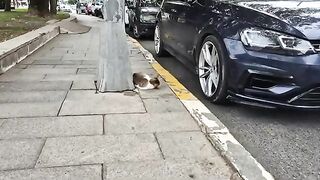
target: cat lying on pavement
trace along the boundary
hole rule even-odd
[[[147,74],[143,73],[134,73],[133,76],[133,82],[136,88],[145,90],[152,89],[157,89],[159,87],[160,83],[159,78],[158,80],[159,76],[158,74],[156,77],[152,78]]]

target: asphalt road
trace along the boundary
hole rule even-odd
[[[154,55],[155,59],[166,69],[172,74],[190,91],[206,105],[210,110],[214,114],[226,125],[234,136],[276,179],[287,180],[297,179],[306,180],[313,180],[320,179],[320,112],[310,111],[300,111],[286,110],[266,109],[238,104],[220,105],[214,105],[204,98],[197,80],[197,76],[190,71],[186,66],[173,57],[158,58]],[[154,51],[152,38],[145,38],[139,40],[143,47],[154,54]]]

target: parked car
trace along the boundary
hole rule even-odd
[[[59,7],[59,11],[61,11],[71,13],[72,11],[71,7],[70,6],[70,5],[65,4],[61,4]]]
[[[89,3],[85,6],[85,14],[88,15],[92,15],[93,13],[92,9],[92,5],[93,4]]]
[[[76,5],[76,13],[78,14],[85,13],[86,5],[86,4],[78,2]]]
[[[153,35],[156,21],[156,15],[159,11],[160,2],[157,0],[135,0],[133,1],[129,1],[127,5],[129,10],[128,12],[129,20],[129,29],[132,31],[135,38],[138,38],[143,35]]]
[[[129,10],[127,5],[125,5],[125,17],[124,22],[127,27],[129,24]]]
[[[103,6],[103,2],[95,2],[97,3],[93,3],[92,7],[93,13],[93,15],[99,17],[103,18],[102,8]]]
[[[265,107],[310,108],[320,108],[320,15],[320,1],[276,1],[264,0],[252,1],[234,0],[230,1],[224,0],[164,0],[161,10],[157,17],[154,40],[156,54],[161,57],[167,52],[193,67],[198,75],[201,88],[204,95],[214,103],[224,103],[229,99],[242,103],[258,105]]]

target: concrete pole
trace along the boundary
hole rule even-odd
[[[125,32],[124,17],[124,0],[104,0],[103,12],[105,21],[101,29],[100,38],[100,58],[99,62],[98,85],[99,91],[102,92],[118,91],[133,90],[134,88],[132,80],[132,72],[129,60],[129,53],[127,39]]]

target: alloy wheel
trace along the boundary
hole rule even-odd
[[[207,97],[212,97],[215,93],[218,88],[220,76],[220,69],[219,55],[217,49],[213,43],[209,41],[208,41],[203,44],[199,57],[199,62],[198,66],[199,74],[199,78],[202,90]]]
[[[154,40],[155,50],[158,55],[160,51],[160,30],[158,24],[155,29]]]
[[[137,38],[141,37],[140,36],[137,25],[134,25],[133,32],[134,36]]]

